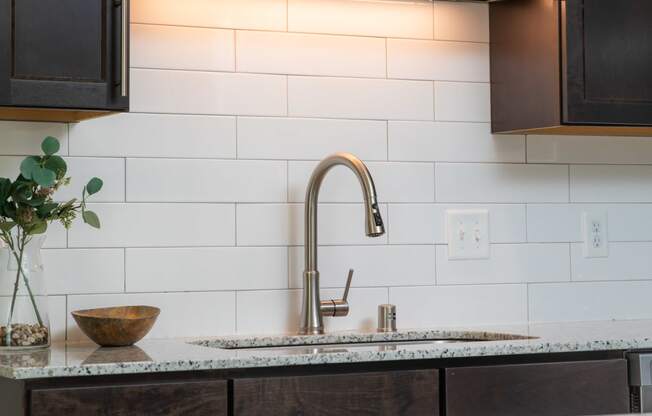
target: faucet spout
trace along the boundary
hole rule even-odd
[[[345,299],[326,302],[324,306],[320,299],[317,247],[318,199],[320,188],[325,177],[331,168],[340,165],[348,167],[357,177],[361,185],[364,201],[366,235],[370,237],[378,237],[384,234],[385,230],[378,204],[374,182],[366,166],[360,159],[349,153],[336,153],[321,161],[315,169],[307,185],[305,205],[305,261],[302,318],[300,334],[318,334],[323,333],[323,327],[322,310],[332,310],[331,304],[339,304],[341,308],[340,312],[332,316],[344,316],[348,311],[348,304]]]

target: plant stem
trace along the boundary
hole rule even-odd
[[[17,272],[16,279],[12,296],[11,304],[6,327],[6,334],[5,343],[7,347],[11,347],[12,324],[13,314],[17,295],[19,283],[21,267],[19,267]],[[13,254],[16,255],[15,246],[10,236],[7,242]],[[22,262],[23,250],[20,251],[19,264],[23,263]],[[19,243],[20,235],[18,232],[17,239],[17,243]]]

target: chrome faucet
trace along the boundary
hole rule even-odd
[[[324,178],[331,168],[338,165],[343,165],[351,169],[358,178],[361,185],[364,198],[366,225],[366,235],[370,237],[379,237],[385,232],[377,201],[376,192],[373,180],[367,168],[361,160],[349,153],[336,153],[322,160],[314,170],[307,186],[305,205],[305,261],[303,297],[303,303],[301,315],[301,325],[299,333],[303,335],[312,334],[323,334],[323,316],[347,316],[349,311],[348,294],[354,270],[349,271],[343,298],[320,301],[319,273],[317,266],[317,209],[319,191]]]

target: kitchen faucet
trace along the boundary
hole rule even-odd
[[[362,188],[364,199],[366,235],[370,237],[379,237],[385,232],[377,201],[376,192],[373,180],[367,168],[361,160],[349,153],[336,153],[321,161],[315,169],[307,185],[305,204],[305,262],[303,296],[303,303],[301,315],[301,325],[299,333],[303,335],[323,334],[323,316],[345,316],[349,314],[348,294],[354,270],[350,269],[342,299],[332,299],[325,301],[320,301],[319,273],[317,266],[317,226],[318,196],[323,180],[330,169],[338,165],[343,165],[351,169],[358,178]]]

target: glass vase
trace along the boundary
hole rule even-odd
[[[0,350],[21,349],[36,349],[49,347],[51,338],[48,314],[48,306],[43,264],[41,256],[41,249],[45,238],[44,234],[28,236],[19,230],[11,234],[11,240],[2,242],[4,247],[1,251],[0,259],[4,265],[0,270]]]

